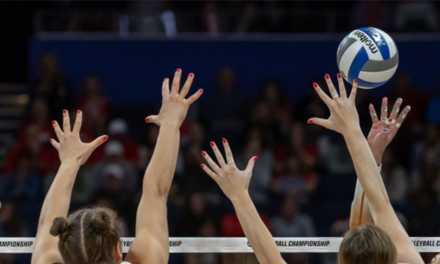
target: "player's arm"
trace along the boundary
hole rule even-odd
[[[358,178],[370,203],[370,208],[375,224],[386,231],[395,245],[397,250],[397,262],[404,263],[422,264],[424,262],[397,217],[391,205],[387,194],[385,190],[384,183],[378,170],[376,162],[367,142],[363,135],[359,125],[359,117],[355,105],[355,99],[357,88],[355,81],[350,97],[347,96],[343,81],[339,74],[338,83],[339,81],[340,98],[329,77],[326,81],[333,98],[332,100],[316,83],[314,86],[319,96],[330,109],[331,114],[329,119],[313,118],[308,121],[317,124],[340,133],[343,135],[354,163]],[[389,129],[390,123],[384,128]]]
[[[136,219],[136,237],[125,259],[134,264],[148,264],[152,263],[163,264],[168,263],[169,253],[169,243],[167,217],[167,209],[166,205],[168,194],[173,178],[177,161],[180,137],[179,129],[186,116],[189,106],[201,96],[203,90],[201,89],[189,98],[185,99],[193,81],[194,75],[190,74],[185,84],[179,94],[181,74],[181,70],[179,68],[175,74],[171,90],[169,88],[169,81],[167,77],[163,82],[162,87],[162,106],[158,115],[147,117],[146,122],[150,122],[160,126],[160,131],[152,158],[147,168],[144,176],[142,197],[138,209]]]
[[[208,175],[217,182],[225,194],[232,202],[243,230],[251,245],[255,253],[257,258],[261,264],[285,264],[275,243],[271,234],[261,219],[248,193],[248,188],[252,173],[253,168],[257,157],[251,158],[245,170],[241,171],[237,168],[233,160],[232,152],[227,141],[223,138],[223,144],[228,162],[227,164],[215,143],[211,141],[211,145],[218,162],[218,166],[205,151],[201,153],[205,158],[211,169],[203,164],[201,166]]]
[[[371,103],[369,109],[372,120],[372,126],[367,139],[370,148],[380,172],[383,154],[386,148],[392,141],[409,112],[411,108],[410,106],[406,106],[400,114],[399,113],[403,100],[400,98],[396,100],[390,115],[388,115],[388,100],[385,96],[382,101],[380,116],[380,121],[374,107]],[[368,200],[358,179],[357,181],[354,198],[351,209],[350,220],[350,226],[351,228],[374,223],[371,213]],[[383,130],[386,126],[389,126],[388,133]],[[391,125],[387,124],[391,121]]]
[[[32,264],[43,264],[59,262],[63,261],[58,249],[58,237],[50,236],[50,229],[56,217],[67,217],[70,204],[72,189],[80,166],[85,163],[92,152],[109,137],[103,136],[90,143],[84,143],[80,141],[79,133],[82,121],[82,112],[78,111],[74,127],[71,132],[70,121],[68,112],[64,109],[63,114],[63,131],[55,120],[52,122],[59,142],[51,138],[51,143],[58,151],[61,162],[61,165],[57,173],[45,198],[40,215],[34,249],[32,255]]]

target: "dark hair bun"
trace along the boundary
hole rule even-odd
[[[91,221],[91,222],[93,226],[97,231],[99,233],[103,235],[111,233],[112,230],[111,219],[110,215],[107,212],[103,211],[99,211],[93,215]]]
[[[59,236],[60,240],[62,241],[66,241],[69,236],[68,222],[66,218],[62,217],[58,217],[53,220],[53,224],[50,230],[50,234],[54,236]]]

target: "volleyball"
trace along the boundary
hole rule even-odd
[[[386,83],[394,74],[397,70],[399,59],[397,47],[392,38],[386,33],[379,29],[371,27],[363,27],[350,32],[342,41],[339,46],[337,52],[337,62],[339,70],[344,79],[351,84],[357,79],[359,88],[370,89],[376,88]]]

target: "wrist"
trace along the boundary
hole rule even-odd
[[[383,152],[377,153],[373,152],[373,155],[375,159],[377,166],[381,165],[382,163],[381,159],[382,161],[382,158]]]
[[[79,168],[81,165],[82,164],[78,161],[63,161],[62,160],[60,168],[61,167],[71,169],[79,169]]]
[[[352,126],[354,127],[349,127],[345,129],[344,129],[342,134],[344,137],[345,138],[352,136],[362,136],[363,138],[363,134],[362,131],[359,126]]]
[[[160,126],[162,128],[178,130],[180,128],[181,124],[180,122],[162,122]]]
[[[240,202],[246,199],[248,199],[250,198],[249,194],[247,190],[243,190],[245,191],[241,191],[229,196],[229,198],[233,204],[239,203]]]

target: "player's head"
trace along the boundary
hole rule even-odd
[[[116,213],[109,209],[100,207],[88,208],[79,210],[69,215],[67,219],[62,217],[55,218],[49,234],[55,236],[59,236],[59,250],[64,260],[65,264],[88,263],[101,263],[112,264],[121,263],[122,259],[122,250],[120,240],[117,229]]]
[[[360,227],[354,228],[348,231],[344,237],[343,241],[342,241],[338,256],[338,264],[395,264],[397,255],[395,246],[386,232],[380,228],[374,225],[368,225]]]

